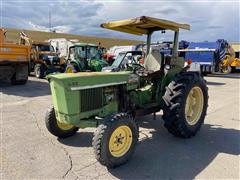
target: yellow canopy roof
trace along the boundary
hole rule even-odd
[[[143,16],[132,19],[124,20],[109,22],[101,24],[101,27],[109,29],[123,32],[132,34],[139,35],[147,34],[152,31],[164,30],[167,29],[175,31],[179,30],[179,28],[183,29],[190,30],[190,25],[186,24],[182,24],[171,21],[160,19],[150,17],[146,16]]]

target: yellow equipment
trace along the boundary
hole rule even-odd
[[[230,48],[229,46],[227,54],[224,59],[220,64],[220,68],[223,73],[229,73],[234,71],[235,70],[240,68],[240,59],[239,55],[240,51],[240,43],[230,43]]]
[[[6,32],[4,29],[0,28],[0,79],[5,79],[10,80],[12,84],[24,84],[27,82],[28,76],[28,66],[30,58],[30,46],[25,45],[15,44],[11,42],[8,42],[5,40],[6,36]]]
[[[237,43],[230,43],[233,50],[234,50],[235,54],[235,58],[231,64],[231,67],[234,69],[240,69],[240,43],[239,42]]]

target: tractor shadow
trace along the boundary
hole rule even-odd
[[[63,138],[57,138],[58,141],[63,144],[68,146],[77,147],[90,147],[92,146],[92,142],[93,132],[78,132],[81,131],[80,129],[75,135],[67,138],[61,139]]]
[[[34,97],[41,96],[50,95],[50,88],[47,80],[43,79],[38,79],[34,77],[29,77],[29,78],[28,82],[24,85],[11,85],[9,82],[5,81],[0,81],[0,90],[3,94],[10,95],[18,96],[23,97]]]
[[[216,77],[225,78],[236,79],[240,79],[240,71],[236,72],[228,74],[214,73],[216,74],[208,74],[207,77]]]
[[[226,83],[217,82],[207,81],[207,85],[217,86],[226,85]]]
[[[190,139],[183,139],[177,138],[167,132],[162,123],[161,116],[157,116],[157,120],[151,120],[153,116],[147,116],[143,118],[139,126],[145,129],[144,130],[140,129],[140,140],[132,159],[126,164],[114,169],[109,169],[109,172],[114,176],[120,179],[193,179],[212,162],[219,153],[223,153],[233,155],[240,155],[240,131],[233,129],[226,129],[219,126],[208,124],[203,125],[200,132],[194,137]]]

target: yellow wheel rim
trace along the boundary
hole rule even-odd
[[[67,67],[66,71],[64,72],[69,73],[74,73],[72,68],[71,67]]]
[[[57,123],[57,124],[60,129],[65,130],[69,130],[74,127],[72,126],[74,125],[71,125],[59,122],[58,120]]]
[[[202,89],[198,87],[193,87],[190,91],[187,97],[186,103],[185,106],[185,118],[186,120],[189,125],[195,125],[199,120],[203,110],[204,99]]]
[[[126,154],[130,148],[133,140],[132,133],[131,129],[127,126],[123,125],[115,129],[112,134],[109,141],[109,150],[112,156],[116,157],[120,157]]]

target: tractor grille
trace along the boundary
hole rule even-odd
[[[81,112],[84,112],[96,109],[101,108],[103,104],[103,89],[101,88],[93,88],[95,89],[91,89],[81,90],[80,93],[80,100],[81,108]]]

